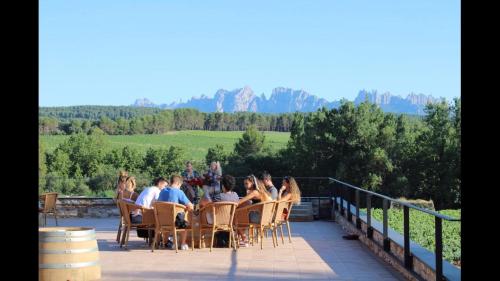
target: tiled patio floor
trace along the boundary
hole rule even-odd
[[[176,253],[172,250],[160,249],[152,253],[142,238],[137,237],[135,231],[131,231],[128,251],[120,248],[115,240],[118,221],[117,219],[59,219],[59,226],[87,226],[95,227],[100,252],[102,271],[102,280],[220,280],[325,280],[364,280],[368,281],[385,280],[405,280],[401,275],[379,259],[358,241],[350,241],[342,239],[344,232],[340,226],[333,222],[321,221],[292,223],[292,244],[285,240],[285,244],[280,244],[277,248],[273,248],[271,237],[265,238],[263,251],[258,245],[247,248],[241,248],[236,252],[226,248],[215,248],[210,254],[209,249],[197,249]],[[49,226],[55,225],[51,218]]]

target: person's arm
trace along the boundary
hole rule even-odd
[[[279,191],[278,196],[278,200],[279,200],[283,199],[280,197],[282,197],[282,193],[286,190],[286,187],[284,186],[282,186]]]
[[[185,192],[182,192],[180,193],[179,202],[184,205],[189,209],[187,210],[193,210],[194,208],[193,204],[192,204],[184,193]]]
[[[241,205],[246,202],[254,198],[258,195],[258,191],[254,190],[248,194],[243,198],[242,198],[239,200],[238,205]]]

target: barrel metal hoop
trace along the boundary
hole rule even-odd
[[[95,231],[94,229],[90,229],[90,230],[67,231],[63,230],[59,230],[47,232],[39,232],[39,237],[45,238],[46,237],[79,237],[84,236],[95,235]]]
[[[86,262],[78,263],[74,263],[60,264],[62,263],[54,264],[39,264],[39,268],[42,269],[62,269],[77,268],[88,267],[92,266],[99,265],[99,260],[95,260],[97,261]]]
[[[93,247],[95,248],[78,249],[74,249],[58,250],[40,249],[39,250],[39,254],[72,254],[85,253],[96,252],[98,251],[98,247]]]
[[[81,237],[74,237],[70,238],[64,237],[47,237],[43,238],[41,237],[39,238],[39,242],[79,242],[95,240],[96,239],[95,235],[91,235],[93,236]]]

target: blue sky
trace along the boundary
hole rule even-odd
[[[411,92],[428,94],[449,99],[460,96],[460,2],[444,0],[393,1],[301,0],[206,1],[90,0],[41,0],[39,12],[39,106],[94,105],[129,105],[139,98],[147,98],[156,103],[167,103],[204,94],[212,97],[219,88],[230,90],[249,85],[257,95],[265,93],[268,98],[273,88],[281,86],[304,90],[330,101],[345,98],[352,100],[361,89],[385,91],[404,96]]]

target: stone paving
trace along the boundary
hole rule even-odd
[[[263,251],[257,245],[235,250],[224,248],[214,248],[212,253],[207,249],[198,249],[175,252],[174,250],[160,249],[151,252],[142,238],[137,237],[135,231],[130,231],[129,250],[121,249],[115,240],[118,218],[94,219],[83,218],[59,219],[59,226],[78,226],[95,227],[100,253],[102,272],[102,280],[221,280],[334,280],[373,281],[406,280],[388,265],[381,261],[362,244],[358,241],[341,239],[345,233],[337,223],[325,221],[303,222],[293,222],[291,226],[293,243],[289,243],[285,235],[285,243],[273,248],[271,237],[265,238]],[[53,219],[48,220],[48,226],[54,226]]]

